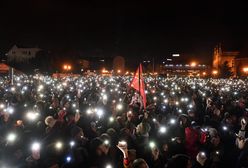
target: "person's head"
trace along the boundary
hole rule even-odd
[[[90,146],[91,148],[91,153],[92,151],[94,155],[98,156],[102,156],[107,154],[108,152],[108,148],[105,146],[103,141],[99,138],[94,138],[91,142]]]
[[[137,129],[136,127],[137,133],[138,133],[142,135],[149,133],[150,129],[150,125],[147,123],[141,122],[137,127]]]
[[[71,129],[71,134],[72,138],[78,141],[82,139],[84,137],[84,133],[82,129],[83,128],[81,128],[77,126],[75,126],[75,127]]]
[[[56,121],[52,116],[49,116],[45,118],[45,123],[48,127],[52,128],[54,125]]]
[[[212,145],[217,146],[220,144],[220,138],[218,134],[216,135],[212,137],[211,136],[211,141]]]
[[[194,118],[195,116],[195,112],[192,110],[188,110],[188,113],[189,117]]]
[[[97,129],[96,123],[92,121],[90,124],[90,127],[92,131],[96,131]]]
[[[110,128],[105,132],[112,138],[116,136],[116,130],[112,128]]]
[[[178,120],[181,127],[187,127],[189,125],[189,121],[188,116],[189,115],[183,114],[181,115],[180,115]]]
[[[69,109],[70,107],[70,102],[69,101],[65,101],[63,105],[64,108]]]
[[[149,168],[145,160],[141,158],[137,158],[139,159],[134,160],[133,165],[132,163],[133,168]]]
[[[3,121],[7,123],[9,121],[9,117],[10,117],[9,113],[5,112],[3,114]]]
[[[168,148],[168,143],[167,142],[163,142],[162,146],[162,150],[163,152],[167,152],[169,147]]]
[[[127,114],[127,120],[130,121],[132,120],[133,115],[132,111],[128,111]]]
[[[54,108],[60,107],[59,106],[59,100],[57,98],[53,98],[51,106]]]
[[[103,141],[105,146],[108,148],[111,146],[111,141],[112,141],[110,136],[106,133],[104,133],[100,135],[102,136],[98,137]]]

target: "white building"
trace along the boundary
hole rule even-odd
[[[37,48],[20,48],[15,45],[7,52],[9,53],[6,53],[8,63],[9,62],[28,62],[28,60],[35,57],[37,53],[37,52],[41,51],[41,49],[36,47]]]

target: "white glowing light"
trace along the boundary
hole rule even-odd
[[[11,89],[9,89],[13,92],[16,90],[15,87],[11,87]]]
[[[6,110],[9,114],[13,114],[14,110],[12,107],[8,107]]]
[[[107,100],[107,95],[103,95],[103,100]]]
[[[70,162],[71,161],[71,157],[69,156],[66,157],[67,162]]]
[[[157,145],[153,142],[150,142],[149,144],[150,148],[153,148]]]
[[[206,156],[205,152],[200,152],[200,154],[203,158],[204,157]]]
[[[39,113],[35,112],[27,112],[26,116],[28,119],[33,121],[37,119],[39,115]]]
[[[111,116],[109,119],[110,122],[113,122],[114,120],[113,116],[112,118]]]
[[[73,102],[72,107],[75,108],[76,106],[75,102],[74,104]]]
[[[174,119],[170,119],[170,124],[175,124],[176,122],[176,120]]]
[[[5,107],[5,105],[4,104],[0,104],[0,109],[6,108]]]
[[[104,143],[105,145],[109,145],[110,144],[109,140],[105,140]]]
[[[106,164],[106,168],[113,168],[112,165],[108,164],[107,166]]]
[[[36,142],[34,142],[31,146],[31,150],[34,151],[39,151],[40,149],[40,145],[41,147],[40,143]]]
[[[97,109],[96,114],[97,114],[99,118],[103,116],[104,113],[102,109]]]
[[[222,127],[224,131],[227,131],[228,129],[228,127],[226,126],[224,126]]]
[[[63,143],[59,141],[57,143],[56,141],[55,148],[59,150],[60,149],[63,147]]]
[[[74,141],[70,141],[70,145],[72,148],[75,144],[75,142]]]
[[[116,110],[122,110],[123,106],[122,104],[117,104],[116,108],[118,109]]]
[[[7,136],[7,141],[10,142],[14,142],[16,140],[17,136],[15,133],[9,133]]]
[[[119,144],[123,146],[124,146],[128,143],[125,141],[119,141]]]
[[[44,86],[43,85],[39,85],[38,87],[38,91],[40,91],[44,89]]]
[[[90,109],[89,109],[85,112],[88,114],[92,114],[94,112]]]
[[[167,130],[166,127],[162,126],[159,128],[159,132],[163,134],[166,133]]]

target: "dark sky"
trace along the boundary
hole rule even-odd
[[[0,3],[0,53],[3,54],[14,44],[30,46],[36,46],[56,52],[65,53],[77,51],[83,56],[92,56],[97,55],[106,56],[121,55],[129,59],[149,57],[164,58],[169,56],[173,53],[180,53],[183,58],[195,58],[202,62],[209,61],[215,45],[221,42],[226,50],[244,50],[248,45],[248,7],[245,3],[245,0],[241,1],[237,0],[230,1],[206,0],[198,0],[194,1],[188,0],[178,0],[164,1],[148,0],[130,1],[126,0],[120,1],[116,0],[110,1],[83,0],[79,1],[67,0],[7,0]]]

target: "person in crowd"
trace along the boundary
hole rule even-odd
[[[130,76],[103,76],[99,75],[91,76],[68,77],[56,79],[47,75],[39,79],[35,76],[15,75],[14,84],[10,84],[6,78],[0,78],[0,167],[37,168],[55,167],[62,168],[75,168],[79,167],[92,168],[166,168],[239,168],[248,167],[248,145],[247,141],[248,103],[248,79],[208,79],[181,77],[170,78],[145,76],[144,80],[147,99],[146,106],[140,93],[130,87]]]

